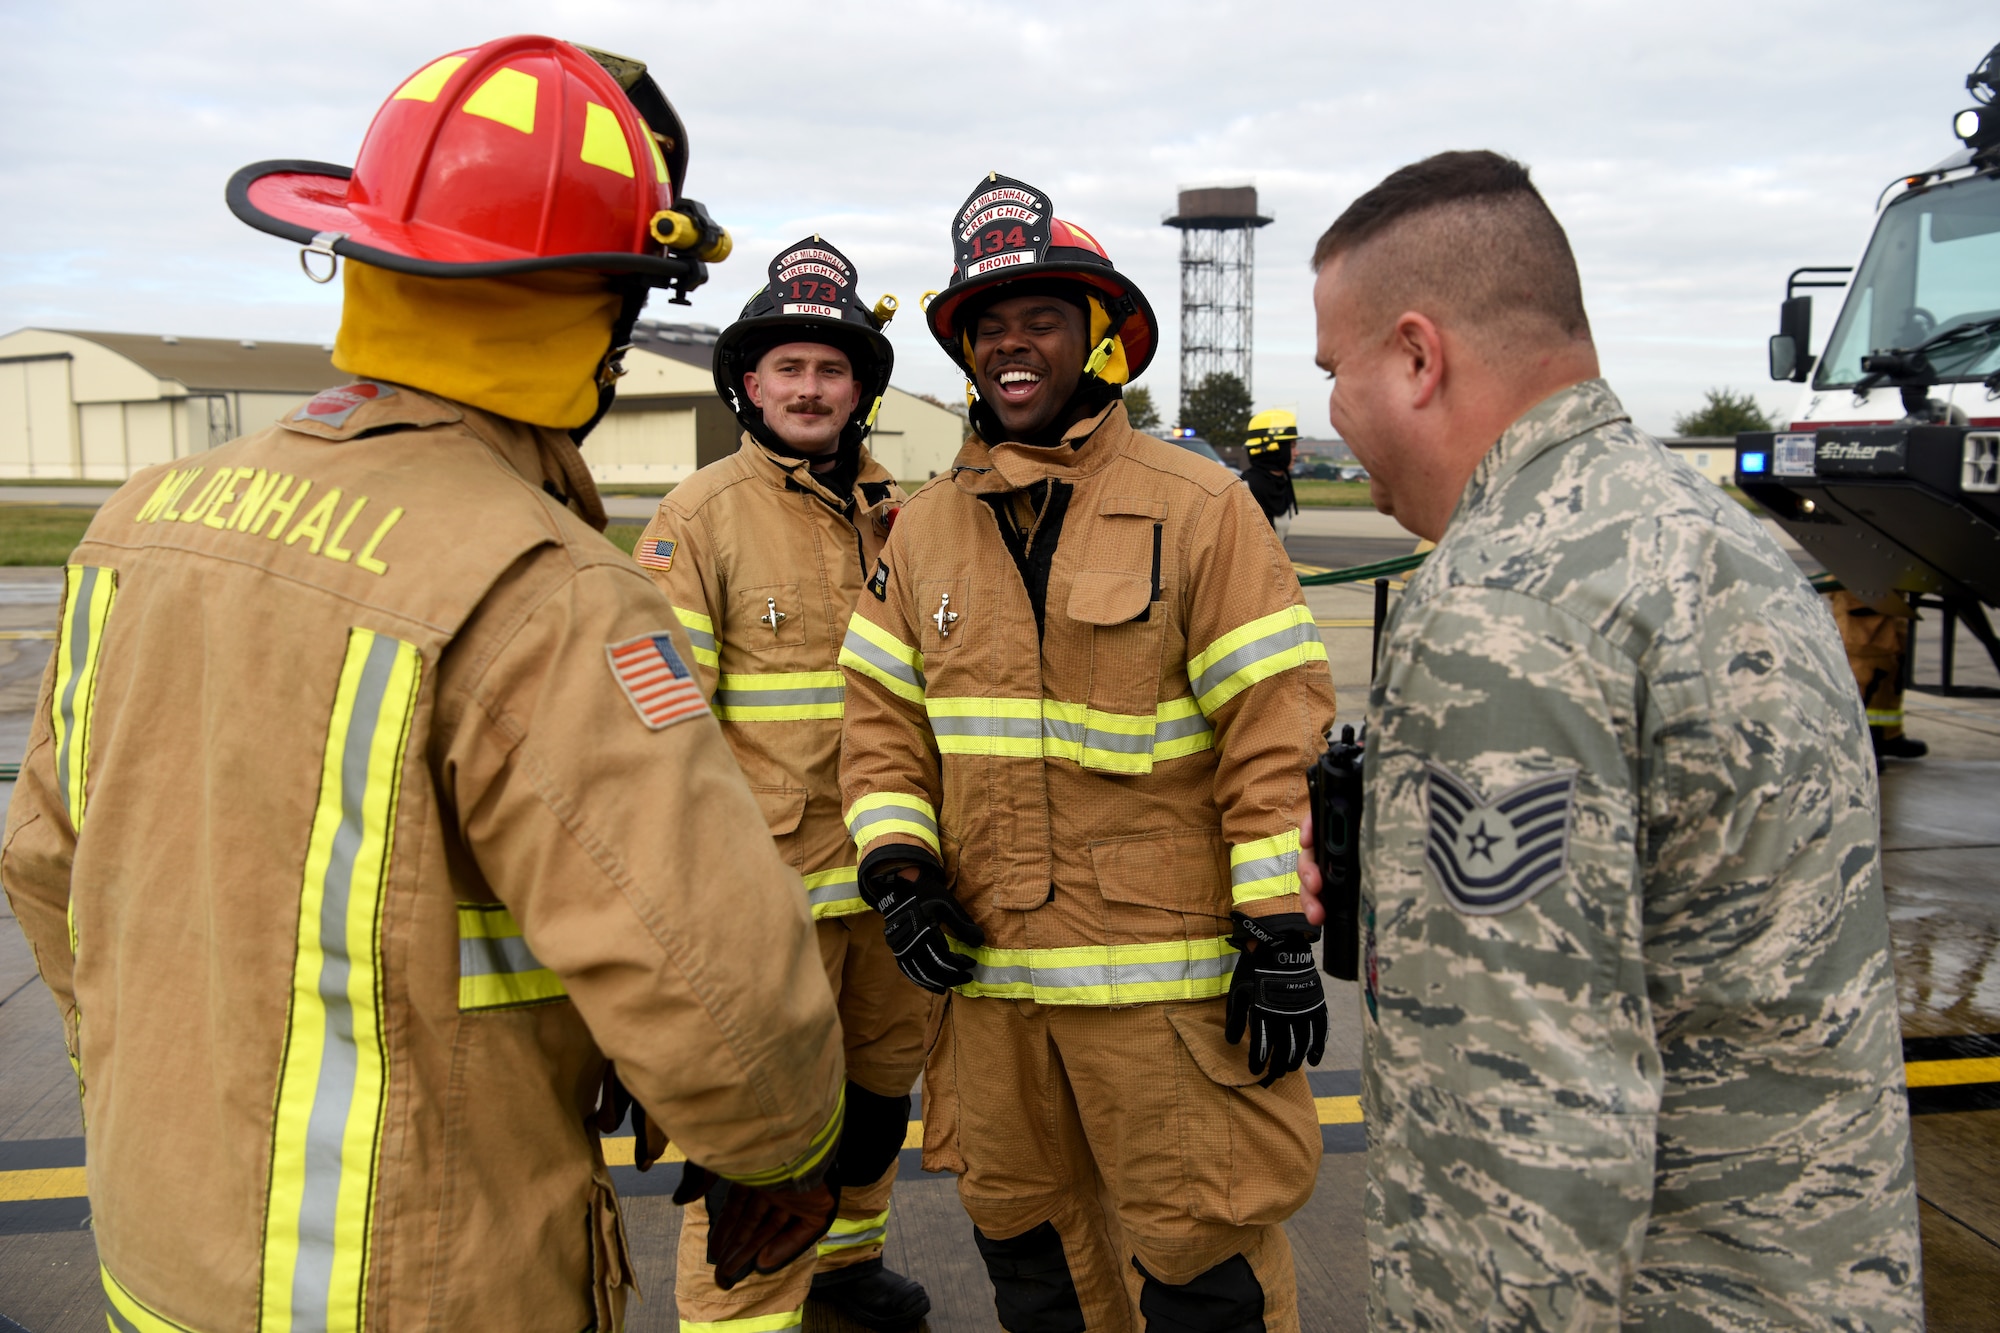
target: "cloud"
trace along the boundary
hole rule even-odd
[[[1259,402],[1296,404],[1307,433],[1323,421],[1324,383],[1311,365],[1308,255],[1315,236],[1347,202],[1396,166],[1442,148],[1491,146],[1526,160],[1572,237],[1607,374],[1643,424],[1659,430],[1716,384],[1745,389],[1782,411],[1793,393],[1763,377],[1763,349],[1786,273],[1800,264],[1853,262],[1884,182],[1945,156],[1963,77],[1998,34],[1966,5],[1903,3],[1889,23],[1878,5],[1691,3],[1643,10],[1600,2],[1362,6],[1320,3],[1063,5],[735,3],[399,4],[360,0],[320,17],[246,4],[14,6],[0,12],[0,36],[15,58],[0,110],[0,330],[28,324],[323,341],[337,325],[337,292],[306,283],[291,247],[238,225],[221,204],[222,185],[238,165],[276,156],[351,162],[370,116],[399,81],[435,55],[506,32],[544,30],[646,59],[688,123],[693,156],[688,188],[737,234],[737,254],[687,308],[655,304],[653,316],[728,322],[779,245],[819,230],[856,258],[866,289],[897,291],[907,311],[891,329],[904,387],[955,396],[958,377],[923,329],[914,298],[949,272],[945,219],[980,172],[997,168],[1041,186],[1142,284],[1168,327],[1148,382],[1169,406],[1177,389],[1177,235],[1159,225],[1182,183],[1255,180],[1274,224],[1258,235],[1255,385]]]

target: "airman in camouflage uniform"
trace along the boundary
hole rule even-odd
[[[1388,621],[1370,703],[1363,904],[1371,1326],[1380,1329],[1497,1328],[1908,1329],[1922,1326],[1916,1205],[1878,846],[1877,794],[1864,717],[1829,616],[1779,548],[1742,509],[1632,426],[1607,384],[1593,378],[1554,393],[1519,419],[1477,465],[1439,544]]]

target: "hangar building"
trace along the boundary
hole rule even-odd
[[[191,456],[271,423],[305,397],[351,378],[331,365],[329,345],[24,328],[0,337],[0,478],[123,480],[144,467]],[[710,369],[715,327],[645,321],[637,329],[616,405],[586,443],[585,458],[600,483],[666,486],[738,447],[737,424],[714,390]],[[920,480],[948,468],[961,443],[963,420],[948,410],[892,387],[886,396],[870,448],[898,478]]]

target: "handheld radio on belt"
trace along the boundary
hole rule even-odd
[[[1360,871],[1360,835],[1363,798],[1363,747],[1356,742],[1353,726],[1342,726],[1340,739],[1332,742],[1307,773],[1314,830],[1312,851],[1323,880],[1321,901],[1326,913],[1323,964],[1325,973],[1342,980],[1358,979],[1358,926]]]

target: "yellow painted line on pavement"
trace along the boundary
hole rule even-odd
[[[1358,1096],[1314,1097],[1320,1125],[1361,1123],[1363,1119]]]
[[[51,640],[57,637],[57,631],[53,629],[37,630],[0,630],[0,641],[9,640]]]
[[[86,1195],[85,1170],[81,1167],[0,1171],[0,1203],[77,1198]],[[1912,1062],[1905,1066],[1907,1082],[1910,1088],[1956,1086],[2000,1082],[2000,1056],[1949,1060]],[[1318,1124],[1325,1125],[1360,1124],[1364,1120],[1358,1096],[1314,1097]],[[622,1136],[603,1139],[604,1160],[611,1166],[632,1166],[634,1138]],[[902,1147],[910,1150],[923,1146],[923,1121],[910,1120]],[[679,1147],[669,1145],[660,1164],[678,1163],[686,1160]]]
[[[2000,1057],[1985,1057],[1917,1062],[1905,1065],[1907,1084],[1910,1088],[1956,1086],[1979,1083],[2000,1082]]]
[[[630,1136],[602,1139],[605,1163],[612,1166],[630,1166],[634,1164],[634,1138]],[[687,1160],[682,1151],[670,1143],[658,1163],[678,1163]]]
[[[0,1203],[83,1197],[86,1192],[85,1171],[82,1167],[0,1171]],[[1318,1122],[1322,1125],[1361,1123],[1362,1117],[1358,1096],[1315,1097]],[[628,1135],[602,1139],[604,1158],[609,1166],[630,1166],[634,1162],[634,1139]],[[923,1121],[909,1121],[903,1145],[907,1150],[923,1147]],[[659,1163],[663,1164],[685,1162],[685,1154],[670,1144]],[[1948,1063],[1975,1064],[1979,1061],[1961,1061]]]
[[[81,1167],[19,1170],[0,1172],[0,1202],[12,1202],[80,1197],[86,1194],[85,1169]]]

